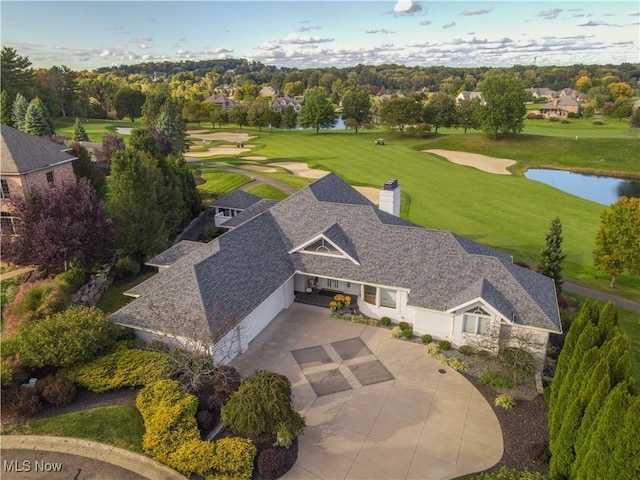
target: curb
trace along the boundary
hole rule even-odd
[[[116,447],[92,441],[74,438],[47,436],[13,435],[1,435],[0,440],[0,446],[4,449],[37,450],[62,453],[91,458],[123,468],[152,480],[185,480],[186,478],[177,472],[145,456]]]

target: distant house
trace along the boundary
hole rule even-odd
[[[577,90],[569,88],[565,88],[558,92],[557,91],[556,97],[560,98],[564,97],[568,97],[573,99],[580,103],[585,101],[588,98],[586,94]]]
[[[484,102],[481,92],[466,91],[462,91],[456,98],[455,101],[457,106],[461,101],[470,100],[472,100],[478,98],[483,104]]]
[[[544,87],[531,88],[525,89],[526,93],[536,99],[537,102],[543,101],[549,101],[556,96],[557,92],[551,89]]]
[[[211,103],[219,106],[225,110],[230,111],[232,107],[237,103],[230,98],[224,96],[219,94],[215,94],[204,100],[204,102]]]
[[[260,89],[259,94],[260,96],[269,97],[274,97],[277,93],[275,89],[271,86],[265,86]]]
[[[298,101],[288,96],[284,96],[280,97],[274,99],[271,105],[272,110],[278,113],[283,113],[287,106],[293,106],[294,109],[297,115],[301,112],[302,105]]]
[[[0,181],[1,187],[0,196],[2,200],[1,209],[1,234],[11,234],[15,233],[14,224],[14,218],[11,214],[11,205],[5,200],[18,199],[25,199],[35,189],[54,188],[64,183],[75,181],[72,162],[77,158],[68,153],[69,148],[44,138],[31,135],[5,125],[1,125],[1,154]]]
[[[570,112],[578,115],[582,115],[583,109],[580,103],[570,96],[559,96],[561,97],[556,97],[539,109],[540,113],[546,116],[550,116],[567,117]]]
[[[148,262],[160,269],[156,275],[125,293],[137,299],[110,316],[115,323],[133,328],[140,338],[190,345],[193,339],[206,341],[216,361],[227,362],[247,349],[250,341],[296,299],[303,301],[315,293],[327,299],[338,293],[351,296],[351,306],[370,318],[390,317],[394,322],[405,321],[412,325],[415,335],[430,334],[439,339],[447,339],[457,346],[476,342],[495,352],[515,344],[526,335],[527,347],[541,362],[544,358],[549,335],[562,331],[553,279],[514,264],[510,256],[450,232],[424,228],[398,217],[401,195],[398,180],[388,180],[380,190],[380,209],[336,175],[329,174],[283,200],[245,217],[241,223],[208,243],[180,242]],[[232,194],[220,199],[220,204],[237,205]],[[259,202],[255,202],[228,222],[242,215]]]

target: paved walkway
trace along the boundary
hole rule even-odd
[[[28,273],[36,269],[33,267],[24,267],[26,268],[22,268],[14,270],[1,274],[0,275],[0,282]]]
[[[636,312],[640,312],[640,303],[597,290],[566,282],[563,285],[563,289],[581,295],[605,302],[611,301],[621,307]]]
[[[71,479],[120,480],[185,480],[184,476],[165,466],[145,456],[104,444],[80,439],[43,436],[4,435],[0,437],[2,456],[2,472],[1,476],[3,480]]]
[[[298,463],[282,478],[291,479],[448,479],[487,469],[499,461],[503,451],[503,441],[499,423],[492,409],[479,392],[460,374],[428,357],[423,345],[390,339],[390,330],[351,323],[331,318],[326,309],[305,305],[295,304],[278,316],[251,344],[248,351],[232,363],[245,375],[257,369],[274,370],[287,376],[292,382],[295,408],[306,417],[307,428],[299,440]]]
[[[288,194],[296,193],[296,189],[282,182],[280,182],[271,178],[262,176],[253,171],[249,171],[225,165],[220,165],[213,163],[207,163],[205,167],[214,168],[230,171],[251,177],[255,181],[259,181],[270,185],[283,191]],[[189,160],[189,163],[197,164],[201,162],[198,160]]]

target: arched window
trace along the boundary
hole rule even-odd
[[[491,316],[481,308],[478,307],[472,311],[464,313],[463,322],[463,332],[466,333],[480,335],[484,335],[488,334]]]

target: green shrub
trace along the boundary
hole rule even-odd
[[[59,406],[71,404],[76,397],[77,389],[73,382],[59,375],[49,375],[37,381],[36,386],[37,391],[47,403],[55,406]]]
[[[116,278],[123,278],[137,275],[140,271],[140,263],[131,257],[129,256],[119,256],[116,261],[113,268],[113,273]]]
[[[254,435],[264,433],[277,434],[280,443],[292,440],[303,432],[305,425],[305,420],[294,409],[290,382],[287,377],[273,372],[262,371],[246,378],[238,389],[221,409],[221,418],[224,423],[240,434],[249,434]]]
[[[430,344],[433,340],[432,336],[428,334],[426,334],[421,336],[421,342],[424,344]]]
[[[81,269],[77,267],[74,267],[55,276],[55,281],[62,285],[63,289],[68,293],[71,294],[75,292],[84,284],[86,277],[85,272]]]
[[[546,402],[548,403],[550,402],[551,394],[551,385],[547,385],[543,390],[543,396]]]
[[[457,371],[468,371],[469,369],[468,365],[462,362],[457,359],[452,357],[448,357],[442,354],[437,344],[432,343],[427,345],[427,353],[439,362],[452,368]]]
[[[100,393],[125,387],[144,386],[170,377],[172,370],[168,357],[162,353],[153,351],[123,348],[115,352],[96,359],[88,363],[79,365],[66,369],[61,372],[65,377],[94,392]]]
[[[568,124],[571,122],[568,119],[564,118],[560,120],[560,123],[563,124]]]
[[[438,346],[440,350],[447,351],[451,349],[451,342],[446,340],[442,340],[438,342]]]
[[[572,119],[576,119],[581,117],[580,116],[578,113],[572,112],[568,112],[568,118]]]
[[[560,120],[560,118],[556,116],[551,116],[547,119],[551,122],[559,122]]]
[[[177,470],[189,477],[193,474],[199,474],[206,477],[211,476],[213,467],[213,459],[216,454],[216,446],[214,442],[204,441],[198,439],[189,441],[181,445],[177,450],[170,454],[169,463]]]
[[[223,438],[215,442],[216,455],[213,458],[213,468],[218,472],[224,475],[228,475],[234,479],[243,480],[249,480],[252,476],[254,461],[257,451],[255,446],[249,439],[234,437],[236,438]]]
[[[413,329],[410,327],[402,329],[402,335],[408,340],[412,338],[413,334]]]
[[[534,374],[536,366],[536,362],[533,356],[528,352],[521,348],[513,347],[507,347],[500,352],[498,357],[501,363],[509,370],[513,377],[513,381],[517,383],[521,377],[526,377]]]
[[[8,338],[3,338],[0,342],[0,358],[5,359],[12,358],[16,356],[19,351],[20,345],[20,341],[19,337],[10,337]]]
[[[2,312],[5,323],[4,328],[4,332],[12,332],[19,331],[23,326],[45,318],[58,312],[64,309],[68,301],[68,295],[59,283],[53,280],[43,280],[36,282],[23,284],[13,301]]]
[[[386,317],[382,317],[380,321],[381,325],[386,327],[390,325],[391,324],[391,320],[390,318],[385,316]]]
[[[479,384],[485,385],[493,389],[509,388],[513,388],[517,385],[511,379],[494,371],[484,370],[478,378]]]
[[[467,356],[473,355],[474,351],[472,347],[469,345],[461,345],[458,350],[460,354]]]
[[[24,365],[35,367],[51,366],[58,367],[66,367],[77,363],[90,361],[100,352],[106,350],[114,345],[116,337],[120,329],[114,324],[106,320],[103,313],[96,308],[82,307],[73,307],[45,319],[23,327],[20,345],[20,358]]]
[[[482,349],[477,352],[477,356],[481,358],[488,358],[492,356],[492,352],[489,351],[484,349]]]
[[[604,125],[604,121],[600,119],[595,119],[597,120],[593,120],[592,124],[595,125]]]
[[[398,325],[402,331],[403,330],[411,327],[409,323],[405,321],[402,321],[398,323]]]
[[[398,337],[399,339],[402,334],[402,330],[398,325],[391,330],[391,338],[397,339]]]
[[[516,401],[512,396],[504,394],[502,394],[497,396],[493,404],[507,410],[509,410],[516,406]]]
[[[15,376],[15,368],[14,363],[10,361],[3,358],[0,362],[0,388],[4,389],[13,384]]]

